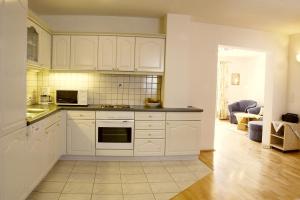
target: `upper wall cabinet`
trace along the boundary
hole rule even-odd
[[[55,35],[53,36],[52,51],[52,68],[55,69],[69,69],[70,67],[70,49],[71,41],[70,36],[62,35]]]
[[[98,70],[102,70],[123,71],[134,71],[134,55],[135,41],[135,37],[127,37],[105,36],[101,36],[99,37],[98,60]]]
[[[27,23],[27,59],[29,63],[33,63],[37,64],[38,62],[39,41],[40,34],[39,31],[38,33],[39,29],[32,21],[28,20]]]
[[[116,70],[116,49],[117,37],[115,36],[101,36],[99,37],[98,56],[98,70]]]
[[[136,39],[135,54],[135,70],[137,71],[150,72],[163,72],[164,70],[164,66],[165,44],[165,40],[160,38],[141,38],[137,37]]]
[[[71,69],[92,70],[98,69],[97,68],[98,40],[98,36],[71,36]]]
[[[50,69],[51,65],[51,39],[52,41],[51,35],[47,32],[45,30],[41,29],[40,36],[39,61],[39,65],[42,67]]]
[[[33,65],[45,68],[50,68],[51,64],[51,35],[46,31],[36,24],[30,20],[28,20],[27,23],[27,57],[28,63],[29,65]]]
[[[134,71],[134,56],[135,50],[134,52],[135,46],[135,38],[133,37],[118,37],[117,40],[117,69],[120,71]]]

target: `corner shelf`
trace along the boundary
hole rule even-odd
[[[271,147],[274,148],[284,151],[296,150],[300,150],[300,140],[293,131],[289,124],[285,123],[278,131],[276,131],[272,123],[271,125],[270,144]]]

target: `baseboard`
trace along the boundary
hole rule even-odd
[[[60,160],[81,160],[100,161],[154,161],[173,160],[198,160],[198,155],[193,155],[175,156],[134,156],[136,157],[130,156],[126,156],[122,157],[118,156],[77,156],[69,155],[65,155],[61,157]]]

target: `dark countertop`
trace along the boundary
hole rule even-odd
[[[58,106],[51,104],[53,105],[32,105],[27,107],[30,108],[41,108],[45,109],[45,111],[33,117],[29,118],[27,118],[27,125],[30,125],[43,119],[56,112],[60,110],[71,110],[90,111],[123,111],[144,112],[203,112],[203,109],[193,107],[181,108],[164,108],[166,107],[151,108],[143,106],[131,106],[128,108],[100,108],[99,105],[78,106]]]

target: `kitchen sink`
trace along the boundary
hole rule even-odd
[[[27,108],[27,113],[41,113],[47,111],[47,109],[37,108],[29,108],[28,110]]]
[[[34,118],[41,114],[42,114],[49,109],[37,108],[28,108],[26,114],[26,118]]]

